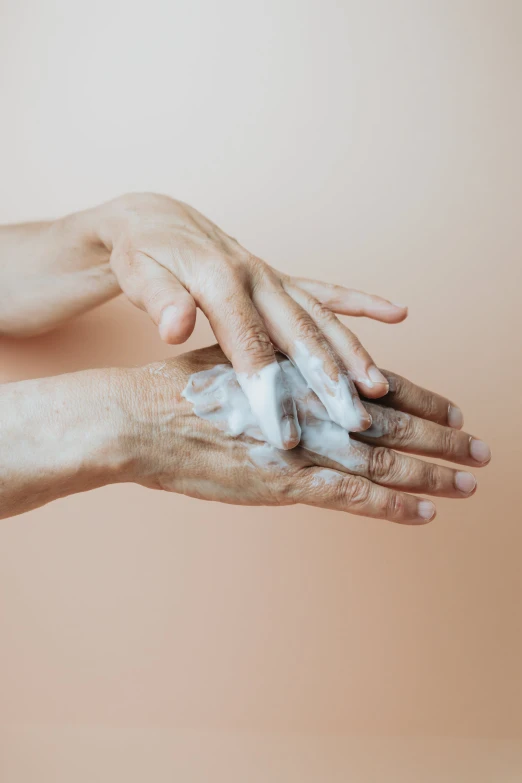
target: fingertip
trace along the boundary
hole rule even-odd
[[[283,420],[281,429],[282,441],[281,445],[283,450],[290,450],[299,445],[301,437],[301,429],[296,417],[288,417]]]
[[[408,316],[409,311],[407,306],[395,303],[390,303],[390,310],[388,314],[387,322],[392,324],[396,323],[400,323],[404,321]]]
[[[298,420],[296,404],[286,385],[285,377],[278,362],[274,361],[254,372],[236,372],[237,379],[249,402],[250,407],[267,442],[274,447],[281,450],[290,450],[299,444],[301,435],[301,428]]]
[[[377,310],[365,312],[365,315],[373,320],[392,325],[400,323],[406,319],[408,315],[408,307],[402,307],[386,302],[385,306]]]
[[[374,383],[370,385],[368,382],[362,381],[357,381],[356,385],[358,389],[366,398],[375,399],[381,398],[387,395],[390,390],[388,384],[384,384],[380,383],[378,384]]]
[[[469,497],[475,493],[478,485],[477,481],[474,475],[466,471],[457,471],[454,475],[454,480],[455,488],[466,497]]]
[[[487,443],[474,437],[470,437],[469,442],[469,451],[470,455],[479,465],[484,466],[490,462],[491,458],[491,450]]]
[[[372,416],[365,411],[366,416],[361,416],[358,423],[349,427],[344,427],[350,431],[356,433],[359,432],[363,432],[369,429],[372,425]]]
[[[399,308],[397,316],[395,320],[394,319],[394,323],[399,323],[403,321],[408,317],[409,313],[409,307],[400,305],[396,305],[394,306]]]
[[[168,344],[176,345],[185,342],[190,336],[194,329],[196,321],[196,305],[192,298],[188,299],[181,304],[171,304],[165,307],[162,311],[158,328],[161,339]]]
[[[389,381],[375,365],[371,365],[366,371],[367,378],[354,378],[354,381],[358,389],[362,391],[365,396],[371,398],[377,398],[385,396],[389,391]]]
[[[460,430],[463,427],[464,421],[462,412],[460,408],[450,403],[448,406],[448,410],[447,415],[448,425],[452,428]]]
[[[436,509],[435,505],[431,501],[425,500],[421,500],[418,504],[417,508],[418,520],[420,524],[424,524],[430,522],[435,518],[436,514]]]

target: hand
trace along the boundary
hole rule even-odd
[[[199,498],[243,505],[280,505],[302,503],[410,524],[427,522],[435,516],[434,503],[407,493],[414,492],[454,498],[470,497],[477,486],[473,474],[415,459],[398,451],[405,451],[477,467],[488,463],[490,455],[486,444],[457,429],[447,426],[458,410],[440,396],[424,390],[395,374],[385,372],[393,390],[382,404],[369,403],[374,423],[371,430],[353,437],[331,421],[324,407],[303,381],[292,384],[304,433],[300,446],[284,453],[266,444],[233,373],[217,346],[133,371],[127,376],[125,397],[129,422],[127,441],[135,445],[131,461],[135,466],[133,480],[146,486],[185,494]],[[286,367],[284,373],[296,371]]]
[[[146,311],[158,326],[161,337],[168,343],[181,343],[188,338],[194,328],[197,306],[204,312],[223,351],[232,364],[268,441],[279,448],[293,448],[299,441],[299,430],[294,403],[275,358],[274,346],[291,358],[324,405],[333,421],[349,431],[362,431],[370,425],[370,419],[358,396],[356,388],[368,398],[378,398],[388,391],[387,381],[353,333],[337,319],[334,313],[368,317],[389,323],[399,322],[406,317],[406,309],[378,297],[320,282],[290,277],[279,272],[249,252],[193,208],[165,196],[149,194],[131,194],[91,211],[91,224],[110,253],[110,265],[122,290],[137,306]]]
[[[0,266],[0,334],[27,336],[49,330],[117,295],[122,289],[137,306],[147,311],[158,326],[161,337],[170,344],[185,341],[194,328],[197,306],[206,314],[226,356],[231,361],[251,405],[263,425],[266,440],[281,448],[295,447],[300,437],[294,401],[286,388],[272,346],[290,356],[324,404],[333,421],[348,430],[361,431],[371,424],[355,388],[371,399],[385,395],[388,383],[352,332],[337,319],[334,313],[368,317],[393,324],[406,318],[406,309],[374,296],[328,284],[286,276],[251,254],[193,208],[167,197],[150,194],[130,194],[93,209],[50,222],[0,227],[0,255],[9,261]]]

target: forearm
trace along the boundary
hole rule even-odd
[[[97,225],[100,214],[98,210],[89,210],[52,221],[0,227],[0,333],[18,336],[27,336],[48,330],[118,294],[121,290],[109,265],[110,252],[99,236]]]
[[[45,504],[60,497],[117,482],[130,480],[132,464],[124,390],[125,370],[101,370],[76,373],[52,378],[11,383],[0,387],[0,518],[16,515]]]

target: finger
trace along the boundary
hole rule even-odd
[[[326,307],[314,297],[298,287],[286,284],[285,288],[288,294],[307,312],[342,362],[357,387],[366,397],[377,398],[387,394],[389,387],[387,379],[379,370],[371,357],[354,334]]]
[[[191,295],[170,271],[158,264],[154,259],[143,253],[117,249],[111,255],[111,264],[122,290],[135,305],[147,312],[159,329],[160,336],[167,344],[178,344],[186,341],[193,331],[196,320],[196,305]]]
[[[371,421],[346,370],[308,313],[277,284],[272,284],[268,279],[262,289],[259,284],[253,294],[254,302],[265,323],[271,339],[283,353],[287,355],[298,368],[310,387],[320,399],[332,420],[347,431],[359,431],[370,426]]]
[[[379,400],[380,404],[392,407],[394,409],[407,412],[422,418],[457,429],[463,426],[464,421],[462,412],[459,407],[446,398],[427,390],[396,374],[386,370],[381,370],[387,378],[389,383],[389,393]]]
[[[295,447],[299,442],[301,433],[295,405],[285,377],[276,359],[273,346],[264,324],[244,287],[243,281],[229,272],[221,276],[218,285],[209,280],[204,292],[198,296],[198,304],[204,312],[224,353],[233,365],[239,383],[248,399],[251,408],[267,441],[276,448],[287,449]]]
[[[322,468],[308,468],[302,471],[302,476],[289,491],[293,502],[333,509],[370,517],[385,519],[402,524],[423,524],[433,519],[436,513],[435,506],[431,501],[376,485],[367,479],[357,476],[344,474],[334,470]]]
[[[491,454],[488,444],[462,431],[440,425],[428,420],[419,418],[410,414],[368,403],[368,408],[372,418],[372,426],[366,432],[357,434],[357,440],[361,434],[365,443],[386,446],[410,453],[442,459],[461,464],[476,467],[487,465],[491,458]]]
[[[366,317],[388,323],[399,323],[407,317],[408,311],[406,306],[395,304],[384,298],[341,286],[303,278],[292,278],[292,283],[296,285],[314,297],[334,313],[357,317]]]
[[[331,467],[364,477],[378,484],[410,492],[416,492],[454,498],[469,497],[476,489],[476,478],[470,473],[416,459],[399,453],[384,445],[373,443],[365,438],[363,433],[356,437],[343,432],[335,425],[322,422],[319,426],[308,425],[303,428],[301,447],[307,451],[313,461],[324,467]],[[372,404],[372,409],[378,408]]]

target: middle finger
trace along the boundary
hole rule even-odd
[[[489,449],[484,450],[485,444],[468,433],[449,427],[400,411],[370,403],[365,403],[372,417],[372,426],[363,433],[358,433],[357,438],[363,436],[366,443],[394,448],[406,452],[442,459],[461,464],[476,467],[485,466],[490,460]]]
[[[370,426],[371,419],[360,400],[356,389],[346,370],[308,313],[282,289],[274,287],[255,290],[253,297],[254,303],[263,320],[272,341],[285,354],[290,358],[325,407],[332,421],[349,431],[361,431]]]
[[[350,437],[350,442],[339,448],[332,450],[325,447],[324,443],[328,443],[328,438],[311,441],[309,430],[304,429],[300,447],[307,450],[312,456],[317,465],[324,467],[334,467],[368,479],[377,484],[398,490],[452,498],[463,498],[471,496],[476,488],[476,480],[473,474],[417,459],[397,452],[382,445],[374,446],[354,440]],[[321,459],[317,460],[313,455],[318,455]]]

